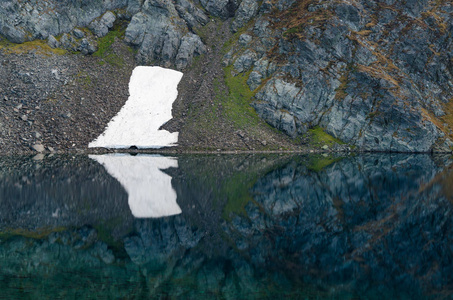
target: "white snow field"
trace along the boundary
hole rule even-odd
[[[133,71],[129,84],[129,91],[130,95],[125,104],[113,119],[108,124],[104,132],[96,139],[89,144],[88,147],[119,148],[129,148],[132,146],[139,148],[159,148],[172,146],[176,146],[178,141],[178,132],[171,133],[165,130],[159,130],[160,125],[161,126],[172,118],[171,112],[173,103],[177,97],[177,87],[184,73],[173,70],[159,67],[138,66]]]
[[[142,155],[132,156],[128,154],[107,154],[103,155],[89,155],[89,157],[102,165],[111,176],[118,180],[128,193],[128,203],[133,216],[137,218],[158,218],[180,214],[181,210],[176,201],[177,195],[171,184],[172,177],[161,171],[171,167],[178,168],[178,163],[176,158],[157,155]]]

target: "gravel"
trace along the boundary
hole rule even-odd
[[[0,82],[0,153],[22,153],[30,151],[53,151],[62,152],[79,151],[87,149],[87,144],[101,133],[110,119],[118,112],[128,97],[128,86],[130,75],[135,65],[132,51],[121,41],[117,41],[113,44],[110,56],[119,58],[112,63],[95,56],[86,56],[79,54],[68,54],[60,55],[45,52],[34,49],[23,53],[4,50],[0,50],[0,77],[4,80]]]

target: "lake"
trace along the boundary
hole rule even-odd
[[[27,157],[0,157],[0,298],[84,298],[231,299],[293,298],[298,299],[382,299],[402,298],[413,299],[451,298],[453,294],[453,177],[451,156],[419,154],[307,155],[272,154],[224,155],[189,155],[167,156],[153,155],[107,154],[103,155],[58,155]]]

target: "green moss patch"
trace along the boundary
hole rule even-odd
[[[51,233],[64,231],[67,228],[63,227],[57,227],[55,228],[41,228],[34,230],[28,230],[19,228],[17,229],[7,229],[3,231],[0,232],[0,239],[4,239],[5,240],[15,236],[22,236],[28,238],[37,239],[41,239],[45,238],[51,234]]]
[[[325,132],[321,127],[318,126],[314,128],[309,130],[310,143],[311,145],[317,147],[315,146],[321,147],[325,145],[329,146],[330,147],[334,145],[335,144],[345,144],[345,143],[338,139]]]
[[[20,44],[12,43],[5,39],[0,40],[0,49],[8,53],[20,54],[24,53],[28,53],[33,51],[39,54],[49,56],[53,54],[59,55],[63,55],[67,53],[67,51],[62,49],[56,49],[52,48],[43,40],[36,40],[27,42]]]
[[[93,86],[94,84],[92,76],[87,72],[83,71],[79,71],[81,72],[78,72],[75,79],[77,83],[78,83],[85,88],[89,88]]]
[[[251,91],[247,83],[251,70],[244,73],[240,73],[233,77],[233,66],[230,65],[224,69],[225,73],[224,81],[228,89],[228,95],[222,94],[217,95],[221,102],[224,108],[224,112],[228,120],[232,121],[237,128],[247,131],[250,135],[259,135],[264,130],[270,130],[275,133],[277,130],[260,118],[251,104],[255,100],[254,97],[259,90],[260,87],[253,91]]]
[[[124,67],[125,63],[124,58],[116,54],[113,50],[113,45],[117,39],[122,39],[124,36],[126,28],[126,23],[119,23],[114,26],[113,30],[109,31],[107,35],[99,39],[98,40],[98,50],[92,55],[102,59],[98,63],[102,65],[106,63],[120,68]]]
[[[255,172],[251,173],[240,173],[236,174],[227,180],[223,186],[220,193],[227,196],[227,202],[223,209],[222,215],[224,219],[229,220],[231,215],[246,215],[245,206],[251,201],[253,201],[253,197],[250,195],[249,191],[254,185],[259,177],[259,172]]]
[[[286,163],[291,156],[280,156],[269,155],[265,163],[257,163],[257,161],[246,169],[246,171],[235,172],[226,178],[222,183],[217,196],[220,198],[225,197],[227,201],[224,207],[223,206],[222,217],[226,220],[231,220],[231,217],[235,215],[240,215],[245,216],[247,215],[245,207],[246,207],[248,203],[255,201],[250,191],[256,183],[258,179],[262,178],[266,174],[280,167]]]
[[[246,128],[249,126],[256,126],[261,122],[253,107],[250,105],[256,92],[250,90],[249,86],[246,84],[251,71],[245,73],[241,73],[235,76],[232,76],[233,66],[229,66],[225,68],[225,82],[228,88],[229,93],[228,97],[224,98],[223,101],[226,109],[226,113],[230,120],[234,120],[232,121],[241,128]]]
[[[328,166],[336,162],[340,161],[345,157],[335,157],[330,155],[324,154],[322,155],[313,155],[309,156],[308,165],[307,164],[308,169],[313,170],[311,171],[319,172]]]
[[[233,35],[228,41],[226,41],[222,47],[222,51],[224,55],[225,54],[230,50],[232,46],[237,44],[237,42],[239,39],[240,35],[241,35],[247,32],[254,24],[254,20],[252,18],[252,20],[248,22],[245,26],[242,27],[235,33]]]
[[[294,36],[294,35],[296,36],[302,32],[304,28],[302,27],[304,26],[298,26],[296,27],[291,28],[287,30],[283,33],[284,38],[285,37],[289,37],[289,38]]]
[[[110,50],[112,45],[115,41],[115,38],[120,38],[124,37],[125,29],[115,28],[114,29],[108,32],[106,36],[103,37],[98,40],[98,49],[94,54],[93,52],[93,56],[95,56],[103,58],[106,56],[106,52]]]
[[[126,257],[127,255],[124,248],[124,244],[122,240],[115,239],[112,234],[117,227],[120,227],[122,222],[124,222],[124,218],[119,217],[108,220],[104,220],[94,226],[94,228],[96,231],[98,240],[102,241],[108,245],[114,252],[116,257]],[[128,228],[129,231],[132,231],[132,228]]]

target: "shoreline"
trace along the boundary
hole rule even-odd
[[[48,151],[38,152],[33,150],[10,152],[2,152],[0,149],[0,157],[11,156],[32,156],[41,155],[45,156],[50,155],[79,155],[102,154],[126,154],[135,155],[139,154],[184,155],[225,155],[258,154],[310,154],[314,155],[321,154],[333,155],[338,154],[352,155],[371,154],[404,154],[409,155],[413,154],[444,155],[453,155],[453,152],[439,152],[435,151],[425,152],[409,152],[387,151],[373,151],[351,150],[330,150],[314,149],[280,150],[193,150],[172,148],[150,149],[118,149],[96,148],[89,148],[87,149],[79,149],[59,151]]]

